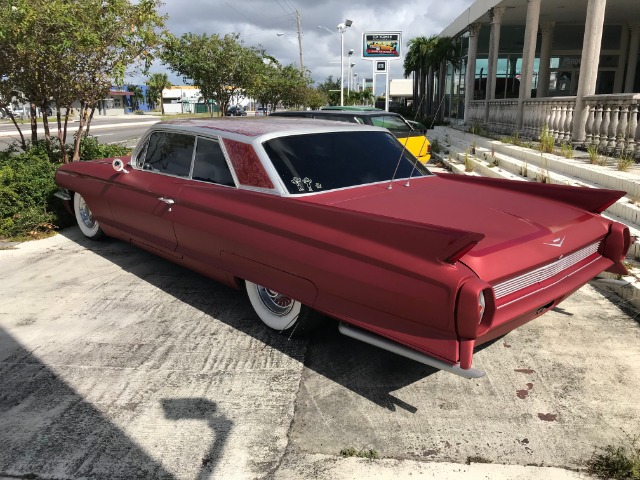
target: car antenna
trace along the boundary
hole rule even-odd
[[[435,119],[436,119],[442,105],[444,99],[444,95],[434,116],[431,125],[430,129],[433,129],[435,123]],[[413,168],[407,181],[404,186],[409,187],[412,176],[417,166],[417,157],[414,163]],[[425,131],[423,143],[420,149],[421,152],[427,141],[426,133]],[[421,100],[415,115],[414,122],[417,117],[417,111],[419,111],[421,104],[424,99],[424,95]]]
[[[409,142],[405,142],[405,144],[404,144],[397,163],[391,180],[387,188],[389,190],[393,189],[392,188],[393,181],[394,181],[401,161],[404,156],[404,155],[406,148],[406,143],[408,143]]]

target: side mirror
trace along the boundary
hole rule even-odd
[[[120,172],[129,173],[129,170],[126,170],[125,167],[123,160],[119,158],[115,158],[112,163],[113,168],[116,172]]]

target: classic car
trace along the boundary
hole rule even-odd
[[[625,192],[446,174],[433,175],[385,129],[362,125],[337,126],[335,122],[290,118],[243,118],[178,120],[156,124],[144,135],[130,157],[69,163],[55,174],[60,196],[75,215],[82,233],[93,240],[107,235],[141,247],[233,287],[245,289],[258,318],[271,328],[291,334],[333,317],[342,333],[439,368],[473,379],[484,374],[472,366],[473,349],[547,312],[600,272],[626,273],[623,262],[630,240],[628,228],[599,214]]]
[[[292,110],[273,112],[270,116],[279,116],[311,118],[369,125],[387,128],[411,152],[421,163],[425,164],[431,159],[431,145],[425,134],[426,130],[420,131],[415,129],[399,114],[370,107],[366,110],[346,107],[324,107],[320,110]]]

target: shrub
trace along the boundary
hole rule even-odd
[[[573,158],[573,148],[571,144],[567,142],[561,144],[560,148],[560,152],[563,157],[569,159]]]
[[[49,233],[56,228],[71,225],[74,220],[63,207],[61,201],[54,196],[58,189],[54,181],[55,172],[60,165],[61,154],[55,138],[49,147],[45,141],[39,141],[29,146],[25,153],[17,153],[15,147],[0,153],[0,238],[14,238],[23,239],[37,237]],[[88,137],[81,140],[81,160],[127,155],[130,151],[121,145],[99,144],[95,137]]]
[[[49,161],[48,157],[40,152],[35,151],[18,155],[6,153],[0,156],[0,237],[27,237],[52,230],[63,212],[54,205],[54,194],[58,189],[53,180],[55,172],[57,167]]]
[[[431,144],[431,151],[436,154],[440,153],[441,149],[440,144],[438,138],[435,138]]]
[[[594,474],[600,478],[607,479],[636,480],[640,480],[640,448],[638,445],[638,437],[634,437],[629,446],[615,446],[609,445],[603,449],[598,453],[594,453],[588,464],[588,469],[590,473]]]

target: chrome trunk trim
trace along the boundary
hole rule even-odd
[[[594,254],[598,251],[600,244],[600,240],[587,246],[556,261],[524,274],[507,280],[494,286],[495,298],[497,300],[523,289],[544,281],[549,279],[559,274],[583,260]]]

